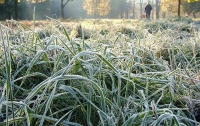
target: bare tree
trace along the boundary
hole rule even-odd
[[[61,0],[61,18],[64,19],[64,8],[67,4],[69,2],[74,0],[67,0],[64,4],[64,0]]]
[[[181,0],[178,0],[178,17],[180,17],[180,12]]]
[[[152,0],[152,7],[153,5],[152,14],[152,19],[154,19],[154,9],[155,11],[154,6],[154,0]]]
[[[154,0],[156,1],[155,6],[156,4],[156,19],[159,19],[159,15],[160,7],[160,0]]]
[[[15,16],[15,20],[18,20],[18,0],[15,0],[14,2],[14,6]]]
[[[135,4],[135,0],[131,1],[133,2],[132,5],[133,3],[132,7],[133,5],[133,15],[132,15],[135,20],[135,11],[136,5]]]
[[[142,18],[143,8],[143,0],[140,0],[140,18]]]

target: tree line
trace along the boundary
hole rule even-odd
[[[46,15],[55,18],[75,18],[73,19],[87,18],[140,18],[144,10],[145,5],[148,0],[0,0],[0,20],[10,19],[12,18],[18,20],[22,20],[26,19],[29,20],[33,18],[33,13],[37,14],[36,15],[36,19],[46,19]],[[179,16],[186,14],[196,17],[195,13],[200,12],[200,0],[149,0],[153,7],[153,13],[152,17],[157,19],[161,17],[161,16],[165,18],[170,13],[175,13]],[[35,12],[33,11],[36,7]]]

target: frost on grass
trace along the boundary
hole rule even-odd
[[[44,25],[39,23],[32,27],[31,22],[23,22],[9,21],[1,25],[0,43],[2,50],[0,61],[0,75],[1,79],[0,84],[2,91],[0,99],[0,124],[37,125],[120,125],[124,126],[131,125],[180,125],[182,124],[190,126],[197,125],[199,113],[199,59],[200,55],[199,48],[200,37],[199,28],[195,23],[182,20],[143,21],[131,20],[89,20],[61,22],[57,20],[47,20]]]

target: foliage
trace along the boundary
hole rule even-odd
[[[28,20],[32,19],[33,12],[34,8],[35,5],[36,9],[36,19],[44,19],[46,14],[47,15],[49,16],[51,11],[50,4],[51,6],[50,2],[52,1],[39,2],[35,3],[26,2],[28,1],[23,2],[21,1],[18,5],[19,19],[24,19]],[[3,14],[2,12],[0,15],[0,19],[11,19],[9,18],[13,17],[14,13],[14,2],[7,2],[9,3],[0,4],[1,7],[0,10],[2,9]]]
[[[98,14],[102,16],[107,15],[108,15],[108,14],[110,10],[110,0],[86,0],[83,4],[83,8],[88,12],[86,13],[92,15],[96,15]]]
[[[199,2],[199,0],[188,0],[188,3],[195,2]]]
[[[189,3],[185,1],[183,1],[182,4],[184,12],[185,12],[189,15],[191,16],[191,14],[193,14],[197,12],[200,12],[200,7],[199,9],[200,3],[200,2],[189,2]]]
[[[161,6],[161,10],[164,12],[168,12],[177,13],[177,9],[178,1],[176,0],[177,1],[169,0],[164,0],[163,2],[162,0]],[[182,8],[181,6],[181,10],[184,10]]]
[[[4,0],[0,0],[0,4],[3,4],[4,2]]]

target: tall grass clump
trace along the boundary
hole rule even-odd
[[[0,125],[41,126],[54,125],[91,126],[95,125],[102,126],[106,126],[159,125],[180,125],[191,126],[198,125],[199,105],[199,41],[199,32],[195,31],[191,33],[179,32],[171,28],[171,24],[166,22],[152,22],[149,24],[133,21],[122,22],[121,28],[115,26],[116,24],[109,22],[109,26],[105,27],[104,21],[100,22],[91,29],[96,31],[88,39],[84,39],[84,31],[87,26],[82,26],[82,38],[71,38],[68,30],[64,24],[57,20],[49,19],[48,25],[42,28],[35,25],[30,27],[23,23],[11,20],[6,22],[7,25],[0,24],[1,47],[0,72],[1,81],[0,86],[2,90],[0,97]],[[8,27],[11,23],[15,27]],[[175,34],[176,32],[178,36],[170,36]],[[160,23],[160,26],[153,24]],[[178,24],[174,23],[174,26]]]

